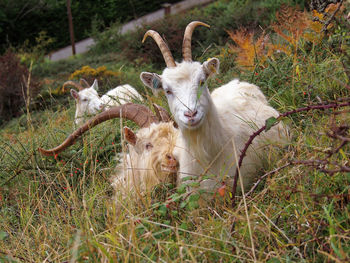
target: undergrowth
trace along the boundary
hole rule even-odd
[[[326,30],[315,31],[312,12],[302,11],[288,5],[278,10],[284,14],[284,19],[274,12],[268,15],[278,18],[263,31],[234,27],[223,27],[227,40],[209,48],[206,43],[201,49],[208,49],[205,56],[199,51],[196,56],[202,62],[209,56],[217,56],[221,62],[221,73],[209,81],[209,86],[214,89],[234,78],[239,78],[258,85],[273,106],[281,113],[296,112],[280,119],[290,127],[291,139],[286,148],[277,147],[277,158],[269,156],[257,188],[245,196],[246,206],[242,196],[237,196],[233,207],[228,188],[219,188],[211,203],[201,204],[199,194],[187,195],[183,188],[160,184],[142,199],[116,197],[110,184],[122,145],[120,120],[114,120],[93,129],[75,144],[55,157],[43,157],[37,151],[38,147],[49,148],[60,143],[73,129],[74,109],[73,100],[59,101],[59,96],[48,92],[42,103],[44,110],[36,111],[28,107],[24,115],[7,123],[0,131],[0,262],[183,262],[348,262],[350,253],[350,187],[349,155],[350,127],[349,106],[323,108],[319,105],[350,102],[349,68],[350,64],[349,25],[345,17],[350,8],[345,3],[342,9]],[[123,76],[123,80],[132,82],[149,102],[154,100],[166,107],[165,101],[144,92],[138,77],[140,71],[150,71],[161,67],[140,62],[137,67],[133,59],[106,63],[108,69]],[[39,74],[47,77],[47,90],[55,90],[77,70],[87,65],[96,70],[102,64],[83,58],[77,62],[66,61],[50,66]],[[285,27],[286,17],[294,13],[298,18],[298,23],[305,22],[305,27],[298,27],[299,33],[294,33],[295,27]],[[226,1],[221,1],[203,10],[221,9]],[[56,70],[60,73],[52,83],[48,80]],[[197,35],[194,35],[193,47],[198,49]],[[74,68],[63,69],[71,62]],[[110,76],[111,81],[121,81]],[[126,125],[136,128],[131,122]],[[173,25],[176,30],[184,29]],[[271,1],[264,1],[267,7]],[[269,126],[280,120],[273,120]],[[187,20],[178,23],[186,24]]]

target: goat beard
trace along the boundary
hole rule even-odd
[[[152,169],[147,171],[147,177],[146,181],[148,181],[148,183],[156,185],[156,184],[163,183],[175,183],[176,181],[178,167],[175,165],[169,165],[166,161],[158,160],[156,159],[158,158],[151,158],[150,162],[151,162],[148,167],[152,167]]]

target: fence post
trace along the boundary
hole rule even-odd
[[[171,11],[171,4],[167,3],[165,3],[161,5],[164,9],[164,16],[166,16],[170,15]]]
[[[70,37],[72,49],[72,54],[75,55],[76,53],[75,45],[74,32],[73,22],[71,10],[71,1],[69,0],[67,0],[67,4],[66,2],[67,7],[67,11],[69,26]]]

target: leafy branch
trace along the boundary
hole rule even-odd
[[[327,103],[327,102],[321,104],[315,105],[311,105],[293,110],[280,114],[277,118],[273,117],[267,119],[265,125],[251,135],[243,148],[239,159],[234,178],[234,182],[232,188],[232,198],[231,196],[232,206],[236,205],[235,204],[235,197],[237,189],[237,185],[239,173],[239,169],[241,166],[244,158],[249,147],[252,143],[254,139],[264,131],[267,131],[274,126],[279,123],[279,121],[285,117],[289,116],[296,113],[305,112],[315,110],[338,109],[343,107],[350,106],[350,98],[340,98],[335,101]],[[292,164],[304,164],[309,166],[318,167],[322,171],[328,173],[333,174],[337,172],[346,172],[350,171],[350,167],[333,163],[330,163],[330,160],[322,160],[295,161],[291,161],[288,165],[283,166],[282,169]],[[348,142],[349,142],[350,138],[346,137],[345,136],[349,127],[347,126],[337,127],[340,129],[333,128],[332,133],[328,133],[328,137],[342,139],[342,143],[334,150],[328,153],[328,157],[336,153]],[[333,170],[328,170],[324,168],[327,164],[332,164],[338,166]],[[254,185],[253,188],[255,189],[257,185]],[[262,179],[259,179],[258,184]],[[275,172],[279,171],[280,170],[275,170]],[[249,195],[250,193],[253,191],[249,191]]]
[[[311,10],[316,10],[320,13],[324,13],[327,7],[331,4],[336,4],[340,2],[341,2],[342,4],[343,0],[311,0],[310,6]]]
[[[343,0],[314,0],[313,2],[312,0],[310,6],[312,10],[316,10],[320,13],[322,13],[325,17],[329,17],[329,18],[323,21],[316,17],[315,16],[314,21],[321,22],[319,23],[323,24],[322,32],[327,32],[327,29],[330,24],[335,18],[336,15],[340,9],[343,3]],[[335,11],[330,15],[326,12],[326,8],[331,4],[336,4],[339,3]]]

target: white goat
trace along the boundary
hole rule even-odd
[[[128,103],[121,106],[115,106],[97,115],[71,134],[65,141],[55,148],[48,150],[38,148],[41,153],[48,156],[58,154],[76,141],[82,134],[98,124],[113,118],[125,118],[134,122],[142,128],[135,134],[129,127],[124,127],[124,136],[128,144],[128,151],[122,155],[121,162],[117,168],[117,173],[112,180],[112,184],[115,188],[117,192],[127,193],[131,191],[136,194],[141,194],[153,189],[151,188],[160,183],[176,183],[178,166],[178,161],[173,154],[175,145],[179,132],[174,126],[167,112],[161,107],[154,105],[157,114],[157,118],[145,105]]]
[[[208,173],[217,175],[215,179],[202,180],[201,187],[211,191],[220,186],[223,181],[231,185],[241,150],[252,133],[265,124],[265,120],[272,116],[277,117],[279,113],[269,105],[265,97],[257,86],[237,80],[232,81],[216,90],[210,95],[207,85],[207,79],[219,71],[219,62],[218,58],[212,58],[202,64],[198,62],[193,62],[191,56],[191,38],[194,28],[199,25],[209,26],[201,22],[192,22],[186,27],[183,44],[183,53],[184,61],[180,63],[175,63],[170,51],[158,33],[150,30],[146,33],[143,42],[149,35],[157,42],[167,65],[161,76],[155,73],[142,72],[140,77],[144,84],[156,91],[161,90],[165,92],[171,112],[181,131],[176,148],[179,156],[180,168],[179,181],[189,175],[198,176]],[[261,155],[265,153],[263,148],[267,140],[280,142],[286,138],[287,131],[283,124],[278,124],[268,131],[258,136],[249,149],[241,167],[240,172],[243,179],[244,188],[248,187],[254,180],[262,164]]]
[[[78,91],[71,89],[71,96],[75,99],[76,103],[75,122],[76,125],[81,125],[83,122],[85,117],[88,116],[95,115],[99,111],[106,109],[110,107],[124,104],[129,102],[133,99],[139,100],[143,100],[141,95],[131,86],[129,84],[125,84],[117,87],[109,91],[104,95],[100,98],[97,92],[98,90],[98,83],[96,78],[91,88],[84,79],[80,81],[80,84],[71,81],[67,81],[63,86],[72,85],[80,90]],[[84,84],[85,88],[81,85]]]

